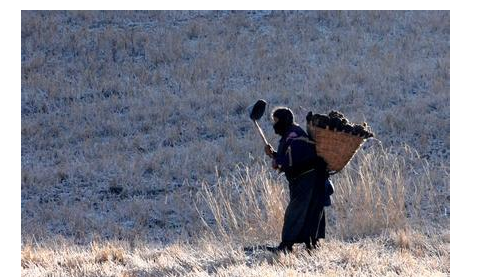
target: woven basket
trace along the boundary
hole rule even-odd
[[[323,158],[327,162],[329,171],[337,172],[343,169],[349,162],[360,147],[365,141],[365,139],[361,137],[352,135],[348,133],[340,132],[328,129],[324,129],[308,123],[307,128],[310,134],[315,141],[316,149],[317,154]]]

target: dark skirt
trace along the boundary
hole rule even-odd
[[[284,218],[284,223],[282,231],[282,241],[289,243],[314,243],[320,238],[325,238],[325,227],[326,223],[324,210],[325,178],[320,178],[323,176],[318,176],[316,171],[311,171],[293,180],[289,180],[290,197],[290,201],[287,207]]]

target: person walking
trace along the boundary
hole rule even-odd
[[[289,184],[290,199],[285,212],[280,245],[269,249],[274,252],[292,252],[294,243],[305,243],[308,250],[318,247],[319,238],[325,238],[325,229],[326,223],[324,207],[330,205],[330,192],[328,188],[329,184],[327,166],[324,160],[316,154],[314,141],[310,139],[304,130],[294,122],[294,115],[290,108],[284,107],[278,107],[272,113],[274,132],[280,136],[277,152],[270,144],[265,146],[265,152],[272,160],[272,167],[280,172],[284,172]]]

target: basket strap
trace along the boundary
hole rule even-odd
[[[315,144],[315,142],[305,137],[297,137],[299,138],[294,138],[294,140],[300,140],[308,143],[316,145]]]

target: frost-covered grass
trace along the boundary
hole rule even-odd
[[[449,12],[207,12],[43,12],[23,11],[22,16],[22,212],[22,266],[24,275],[45,275],[49,272],[59,275],[134,275],[182,274],[188,272],[236,275],[247,270],[255,275],[318,273],[382,275],[445,274],[449,271],[449,241],[445,239],[449,230],[449,147],[450,130],[449,59]],[[342,111],[352,122],[367,121],[383,144],[361,150],[345,171],[333,177],[337,190],[328,215],[330,239],[317,254],[320,260],[299,254],[289,257],[247,257],[238,249],[245,243],[277,243],[287,192],[285,181],[266,166],[259,138],[247,116],[246,107],[262,97],[272,105],[290,106],[303,126],[308,110],[323,113],[333,109]],[[269,140],[277,140],[266,116],[261,123]],[[407,247],[394,247],[395,238],[401,238]]]
[[[23,276],[208,276],[212,275],[223,276],[426,276],[449,276],[449,233],[445,232],[425,235],[412,230],[407,231],[385,233],[379,236],[348,242],[342,240],[332,239],[322,244],[321,248],[309,254],[303,249],[287,256],[261,252],[247,255],[239,244],[226,244],[211,240],[192,244],[187,242],[176,242],[166,245],[149,245],[141,244],[133,247],[123,242],[94,243],[86,246],[73,245],[68,242],[55,242],[37,246],[24,248],[22,252]]]

